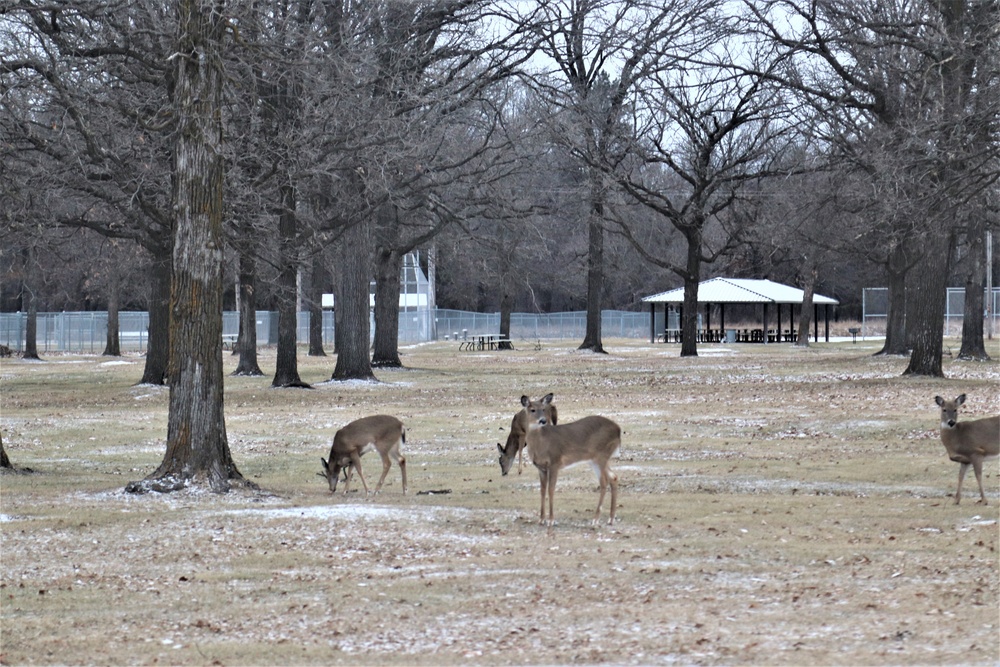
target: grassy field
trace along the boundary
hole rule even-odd
[[[903,378],[904,358],[872,358],[879,344],[703,345],[698,358],[680,358],[678,346],[608,339],[606,355],[578,352],[570,341],[519,342],[515,352],[458,352],[453,342],[404,348],[404,369],[378,372],[379,383],[328,383],[335,360],[299,356],[300,373],[314,390],[270,390],[270,378],[226,378],[226,425],[239,470],[263,489],[217,496],[197,490],[132,497],[123,487],[155,470],[165,451],[168,389],[135,385],[143,370],[140,357],[49,356],[44,362],[0,361],[0,430],[14,464],[34,472],[0,475],[0,664],[352,665],[661,664],[997,664],[1000,659],[1000,575],[998,571],[998,464],[988,461],[984,480],[990,504],[982,507],[971,472],[961,506],[952,503],[958,472],[938,440],[935,395],[969,394],[966,418],[1000,413],[1000,364],[945,361],[947,379]],[[578,466],[560,475],[552,529],[538,525],[538,477],[533,466],[502,478],[496,454],[523,393],[536,397],[553,391],[562,424],[591,413],[613,418],[625,432],[614,467],[621,480],[617,524],[594,526],[589,522],[598,496],[590,467]],[[402,496],[398,468],[391,471],[379,497],[331,495],[319,473],[334,431],[354,418],[379,412],[393,413],[406,423],[410,494]],[[378,479],[379,460],[371,453],[364,460],[370,484]],[[273,373],[274,351],[263,350],[260,364]]]

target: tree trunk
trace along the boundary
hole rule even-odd
[[[882,348],[876,355],[906,355],[910,352],[906,336],[907,308],[907,276],[910,264],[904,260],[902,247],[898,247],[891,251],[893,257],[886,263],[887,275],[887,306],[886,337]]]
[[[118,284],[115,282],[109,287],[108,300],[106,338],[106,346],[102,354],[104,356],[121,356],[119,329],[119,299],[120,289]]]
[[[393,247],[381,247],[376,251],[375,322],[375,329],[372,367],[403,367],[398,352],[398,343],[400,283],[403,260],[403,256]]]
[[[809,340],[810,330],[812,323],[812,316],[814,308],[813,303],[815,284],[817,276],[817,269],[813,266],[809,266],[804,273],[803,286],[803,296],[800,308],[800,315],[798,325],[798,330],[795,345],[799,347],[809,347]]]
[[[958,358],[965,360],[986,361],[990,359],[985,347],[984,332],[984,286],[986,274],[985,261],[986,257],[985,236],[986,238],[985,224],[980,222],[971,226],[968,237],[969,249],[969,270],[966,274],[963,317],[962,342]]]
[[[2,437],[2,433],[0,433],[0,468],[5,469],[12,470],[13,466],[7,454],[3,445]]]
[[[912,317],[907,317],[908,338],[913,346],[908,366],[903,375],[916,375],[936,377],[943,377],[942,361],[944,317],[947,285],[952,239],[948,230],[943,230],[927,240],[928,250],[915,268],[910,286],[915,296],[908,308],[912,308]]]
[[[684,277],[684,297],[681,321],[681,357],[697,356],[697,326],[699,309],[698,298],[698,290],[700,279],[701,251],[702,237],[700,229],[696,225],[683,230],[687,245],[686,271]]]
[[[297,286],[297,246],[296,193],[293,185],[289,183],[281,187],[282,208],[279,223],[279,232],[281,248],[281,270],[279,274],[278,304],[279,308],[278,341],[276,359],[276,371],[271,386],[287,388],[310,388],[300,379],[297,369],[297,310],[296,306]]]
[[[29,245],[24,252],[24,279],[22,283],[22,300],[26,315],[25,340],[25,345],[22,357],[24,359],[39,360],[37,345],[37,299],[36,295],[37,285],[37,271],[34,250]]]
[[[150,295],[148,305],[149,323],[146,355],[143,375],[138,384],[163,385],[167,379],[170,350],[170,294],[172,278],[171,251],[169,247],[161,247],[152,260]]]
[[[241,252],[239,260],[239,288],[240,292],[239,307],[239,331],[237,343],[234,352],[239,353],[239,362],[232,375],[239,376],[250,376],[255,377],[264,375],[258,364],[257,349],[256,316],[256,300],[255,296],[256,282],[256,260],[251,251]]]
[[[326,258],[323,252],[318,251],[313,254],[310,281],[308,307],[310,316],[309,325],[309,343],[308,356],[326,356],[323,343],[323,319],[322,300],[324,289],[328,282],[327,277],[328,273],[325,262]]]
[[[604,353],[602,338],[602,315],[601,310],[604,287],[604,264],[603,260],[604,244],[604,231],[602,221],[603,205],[598,201],[594,206],[588,227],[587,297],[586,320],[586,328],[584,340],[578,349]]]
[[[222,330],[222,275],[224,150],[222,144],[221,103],[223,75],[220,56],[221,42],[228,23],[218,11],[217,0],[179,0],[177,46],[172,60],[175,72],[174,108],[177,120],[174,156],[174,187],[175,237],[171,294],[170,379],[167,449],[159,468],[142,482],[129,483],[127,491],[173,491],[194,483],[205,484],[214,492],[228,492],[231,479],[243,479],[232,459],[226,436],[223,395]]]
[[[337,361],[331,380],[374,380],[369,353],[371,342],[370,308],[369,304],[370,264],[370,234],[367,220],[353,224],[342,236],[337,246],[339,273],[335,288],[335,342],[337,353]]]

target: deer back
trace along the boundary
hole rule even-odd
[[[388,415],[375,415],[362,418],[350,423],[339,430],[335,434],[331,448],[330,459],[336,460],[348,457],[356,451],[358,455],[374,450],[384,453],[403,438],[404,428],[402,422],[396,418]]]
[[[527,433],[527,444],[534,464],[564,466],[583,461],[597,461],[603,463],[610,459],[621,445],[621,431],[619,426],[611,420],[600,416],[590,416],[565,424],[531,425]]]

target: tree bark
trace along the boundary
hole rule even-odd
[[[891,251],[891,255],[886,264],[887,278],[887,307],[886,336],[882,349],[875,355],[907,355],[909,351],[906,334],[907,310],[907,275],[910,269],[910,263],[905,260],[903,247],[898,246]]]
[[[235,352],[239,354],[239,359],[237,367],[232,374],[236,376],[264,376],[258,364],[257,349],[256,314],[256,259],[250,250],[241,253],[239,260],[239,288],[240,292],[239,315],[239,323],[240,329]]]
[[[13,470],[13,466],[7,454],[3,445],[2,437],[2,433],[0,433],[0,468],[4,469]]]
[[[818,271],[814,266],[810,266],[804,271],[803,286],[803,296],[800,311],[796,341],[795,345],[799,347],[809,347],[809,336],[812,323],[812,316],[814,308],[813,304],[816,280]]]
[[[287,183],[281,187],[282,206],[279,222],[279,233],[281,248],[281,269],[278,280],[279,284],[278,296],[279,310],[278,339],[275,375],[271,387],[296,388],[310,388],[300,379],[297,369],[297,313],[296,304],[297,286],[296,281],[298,264],[297,257],[297,242],[296,195],[294,185]]]
[[[681,230],[687,242],[687,253],[684,280],[684,297],[681,321],[681,330],[682,336],[680,357],[697,356],[697,326],[699,309],[698,298],[698,289],[700,281],[702,234],[699,225],[691,225]]]
[[[104,356],[121,356],[119,329],[119,297],[120,291],[119,286],[116,282],[110,286],[108,293],[107,327],[106,332],[106,346],[102,354]]]
[[[326,258],[323,252],[318,251],[313,254],[310,276],[309,299],[308,307],[310,316],[309,327],[309,343],[308,356],[326,356],[323,341],[323,319],[322,300],[324,289],[328,282],[327,278],[328,272],[325,264]]]
[[[152,259],[150,295],[148,305],[149,323],[146,355],[143,375],[138,384],[162,385],[167,381],[170,352],[170,293],[172,280],[171,251],[168,246],[159,249]]]
[[[353,224],[340,238],[337,246],[338,264],[341,270],[335,289],[335,342],[337,353],[337,361],[331,380],[374,380],[369,353],[371,342],[371,333],[369,297],[370,272],[370,235],[368,221],[361,221]]]
[[[971,226],[968,237],[969,253],[969,269],[966,275],[963,316],[962,341],[958,358],[963,360],[988,361],[990,357],[986,350],[984,336],[984,286],[986,274],[985,260],[986,256],[985,239],[986,235],[985,224],[981,222]]]
[[[206,485],[214,492],[227,492],[233,479],[243,480],[232,459],[226,435],[224,414],[222,345],[222,234],[224,173],[221,113],[223,71],[219,46],[227,25],[217,0],[179,0],[177,44],[173,61],[176,82],[174,105],[177,122],[174,156],[174,186],[175,236],[170,307],[170,390],[166,455],[157,470],[143,481],[130,483],[126,488],[130,492],[173,491],[193,483]]]
[[[590,350],[597,353],[605,353],[602,340],[602,315],[601,310],[604,288],[604,264],[603,257],[604,249],[603,206],[601,202],[597,200],[594,204],[588,228],[587,294],[586,323],[585,337],[578,349],[585,350]]]
[[[37,345],[37,265],[34,254],[34,250],[29,245],[24,252],[24,278],[22,284],[22,301],[26,315],[25,338],[25,347],[22,355],[22,359],[39,360]]]
[[[946,228],[927,240],[928,247],[933,249],[925,253],[920,263],[915,268],[910,286],[916,298],[910,302],[907,320],[908,338],[912,344],[910,359],[903,375],[918,375],[936,377],[944,377],[942,363],[944,318],[948,271],[950,260],[952,236]]]
[[[375,329],[372,366],[376,368],[390,367],[395,368],[403,367],[398,352],[398,344],[400,281],[403,262],[403,257],[395,248],[393,243],[393,247],[379,247],[376,252]]]

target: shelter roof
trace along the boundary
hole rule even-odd
[[[720,304],[745,303],[802,304],[804,293],[801,289],[764,279],[745,279],[716,277],[699,283],[698,302]],[[679,288],[643,298],[643,302],[652,303],[682,303],[684,299],[684,288]],[[818,294],[813,294],[813,304],[839,304],[838,300]]]

